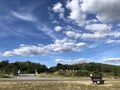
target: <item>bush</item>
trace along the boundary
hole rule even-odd
[[[0,78],[11,78],[13,76],[6,74],[0,74]]]
[[[86,71],[80,70],[82,71],[77,71],[75,74],[75,76],[89,76],[89,72],[87,71]]]
[[[54,75],[59,76],[71,77],[75,75],[75,71],[56,71],[54,74]]]

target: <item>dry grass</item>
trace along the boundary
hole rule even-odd
[[[1,81],[0,84],[0,90],[120,90],[120,80],[113,80],[107,79],[105,83],[106,84],[100,85],[92,84],[91,81],[87,80],[83,81],[85,80],[77,81]]]

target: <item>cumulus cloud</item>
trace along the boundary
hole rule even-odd
[[[85,16],[82,11],[81,9],[80,0],[70,0],[72,1],[69,0],[67,3],[66,7],[71,11],[69,16],[68,17],[69,19],[74,20],[77,24],[81,26],[85,24]]]
[[[62,27],[60,26],[55,26],[55,31],[59,32],[60,31],[62,30]]]
[[[92,23],[90,22],[94,23],[98,22],[98,21],[106,23],[110,23],[117,22],[119,23],[120,19],[120,1],[118,0],[66,0],[66,8],[64,7],[63,6],[61,3],[56,3],[52,9],[54,12],[62,14],[61,16],[63,16],[63,15],[66,11],[69,15],[68,18],[76,22],[78,25],[83,26],[85,24]],[[90,14],[94,14],[95,16],[96,17],[89,20],[85,20],[87,19],[87,15]],[[69,10],[70,12],[67,11]]]
[[[14,53],[10,51],[6,51],[3,55],[2,53],[1,56],[12,56],[13,54]]]
[[[88,26],[87,24],[85,28],[94,32],[107,33],[109,32],[111,27],[105,24],[89,24]]]
[[[98,40],[102,39],[106,37],[106,34],[101,34],[97,32],[96,32],[92,34],[88,33],[83,33],[81,37],[81,39],[88,40]]]
[[[78,43],[75,45],[79,47],[83,47],[87,46],[86,43],[82,42]]]
[[[71,60],[59,59],[54,60],[57,62],[55,63],[68,64],[74,64],[87,63],[89,61],[87,59],[83,58],[78,58],[80,59]]]
[[[74,51],[82,51],[80,50],[84,48],[87,47],[87,44],[83,42],[76,43],[75,41],[67,39],[66,37],[65,39],[59,40],[55,40],[55,43],[53,44],[47,45],[46,47],[56,52],[61,52]],[[80,44],[81,44],[81,45],[80,46]]]
[[[17,55],[26,56],[30,56],[39,55],[40,54],[41,55],[49,53],[45,50],[46,49],[40,46],[30,45],[26,45],[22,46],[21,44],[20,48],[12,50],[13,51],[7,51],[2,55],[4,56],[8,56]]]
[[[90,31],[92,33],[84,33],[81,35],[81,39],[88,40],[98,40],[103,39],[108,36],[112,36],[110,35],[114,32],[111,32],[111,26],[110,25],[102,24],[89,24],[85,26],[85,29]]]
[[[65,11],[63,7],[62,9],[62,4],[61,3],[57,3],[53,6],[52,10],[57,13],[59,13],[59,17],[62,18],[64,18],[64,11]]]
[[[62,52],[71,51],[74,47],[74,42],[71,42],[73,41],[66,39],[62,39],[64,40],[55,40],[55,43],[47,46],[48,47],[50,47],[50,49],[56,52]]]
[[[109,35],[114,37],[115,38],[119,38],[120,36],[120,32],[118,31],[114,31],[110,33],[109,34]]]
[[[77,33],[73,31],[67,31],[66,34],[68,37],[79,38],[81,37],[81,34],[79,33]]]
[[[87,47],[87,44],[83,42],[81,42],[77,43],[73,41],[66,38],[65,39],[59,40],[54,40],[56,41],[52,44],[44,45],[44,46],[40,44],[41,45],[23,45],[23,44],[19,46],[21,47],[10,51],[7,51],[3,53],[3,56],[11,56],[16,55],[27,56],[42,55],[54,53],[59,53],[71,51],[80,51],[84,48]]]
[[[83,11],[85,12],[92,13],[96,14],[96,18],[97,17],[99,21],[104,22],[119,22],[120,20],[120,1],[118,0],[83,0],[83,2],[81,6]]]
[[[61,11],[62,4],[60,3],[58,3],[54,5],[53,10],[56,12],[63,11],[62,9]]]

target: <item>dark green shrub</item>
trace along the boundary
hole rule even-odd
[[[89,76],[89,72],[87,71],[86,71],[80,70],[82,71],[77,71],[75,74],[75,76]]]

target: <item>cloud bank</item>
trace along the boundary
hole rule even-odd
[[[42,44],[38,45],[26,45],[22,44],[19,46],[21,47],[10,51],[7,51],[2,54],[2,56],[11,56],[16,55],[27,56],[42,55],[50,54],[55,53],[61,53],[71,51],[80,51],[88,46],[87,45],[87,44],[83,42],[81,42],[77,43],[73,41],[66,38],[65,39],[59,40],[55,40],[55,42],[53,44],[43,45]]]

